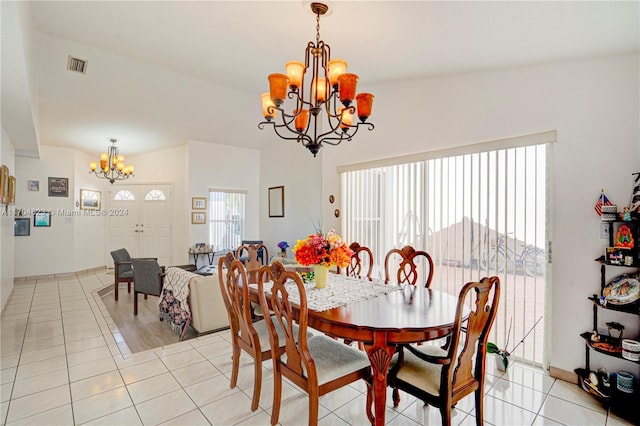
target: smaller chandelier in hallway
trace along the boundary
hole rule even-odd
[[[94,173],[97,177],[107,179],[112,184],[117,180],[125,180],[134,175],[134,165],[129,165],[125,166],[124,161],[124,156],[120,155],[116,144],[118,139],[112,138],[108,140],[113,144],[108,147],[108,153],[101,153],[100,157],[99,168],[97,162],[90,162],[90,169],[89,173]]]

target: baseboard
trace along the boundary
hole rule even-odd
[[[576,373],[572,371],[567,371],[556,367],[550,366],[549,369],[549,374],[551,377],[575,384],[578,384],[578,377]]]

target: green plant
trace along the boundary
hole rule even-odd
[[[498,354],[501,360],[503,366],[506,371],[507,367],[508,369],[510,352],[506,350],[499,349],[499,347],[495,344],[491,342],[487,342],[486,349],[487,353],[493,353]]]

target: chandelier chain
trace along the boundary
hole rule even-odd
[[[316,43],[317,47],[319,45],[320,37],[320,11],[317,11],[316,14],[316,19],[317,23],[316,28]]]

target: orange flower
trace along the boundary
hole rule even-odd
[[[304,240],[298,240],[293,249],[295,258],[298,263],[305,266],[314,265],[323,265],[327,267],[335,266],[346,267],[350,262],[352,251],[336,232],[332,230],[325,235],[320,232],[308,235]]]

